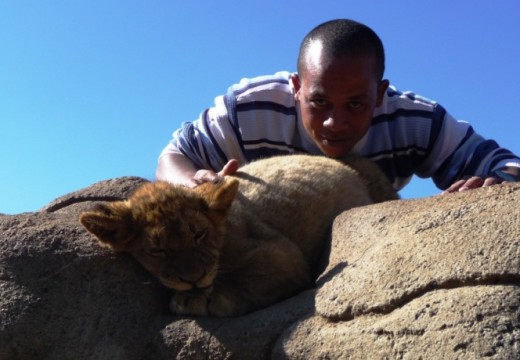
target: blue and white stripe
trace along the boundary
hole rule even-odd
[[[455,119],[439,104],[409,92],[401,92],[390,86],[381,105],[376,109],[370,129],[361,141],[354,147],[353,152],[375,160],[398,190],[404,187],[414,174],[423,177],[431,177],[439,188],[444,189],[460,178],[471,175],[485,176],[506,165],[520,167],[520,159],[491,140],[487,140],[477,134],[469,124]],[[161,154],[181,153],[190,158],[198,168],[221,169],[230,158],[237,159],[243,164],[253,160],[274,155],[301,152],[320,154],[319,150],[306,133],[300,121],[299,109],[296,105],[289,72],[280,72],[274,75],[243,80],[230,88],[226,95],[215,98],[215,106],[203,112],[197,121],[182,124],[181,128],[174,133],[171,141]]]

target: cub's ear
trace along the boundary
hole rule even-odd
[[[127,203],[123,201],[119,201],[109,204],[100,204],[90,211],[81,212],[80,219],[81,224],[101,242],[108,245],[116,251],[121,251],[126,252],[131,250],[134,236],[136,233],[136,226],[133,220],[131,211]]]
[[[211,210],[221,213],[225,215],[230,207],[238,191],[239,183],[237,179],[225,179],[224,181],[217,183],[204,183],[194,189],[206,202]]]

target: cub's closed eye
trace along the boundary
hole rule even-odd
[[[148,249],[146,250],[147,254],[151,255],[152,256],[165,256],[166,254],[166,250],[159,248],[151,248],[153,249]]]
[[[201,242],[207,235],[208,234],[208,230],[207,229],[203,229],[194,233],[193,238],[193,239],[197,244]]]
[[[195,244],[198,244],[207,236],[208,232],[208,228],[204,228],[200,229],[198,225],[191,223],[193,224],[189,224],[189,228],[192,234],[192,239]]]

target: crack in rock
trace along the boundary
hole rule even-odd
[[[368,306],[363,310],[356,309],[352,306],[348,306],[344,312],[335,316],[323,316],[334,322],[347,321],[351,321],[358,317],[372,314],[383,315],[389,314],[398,309],[403,307],[414,300],[424,296],[429,293],[439,290],[447,290],[465,287],[488,286],[495,285],[516,286],[520,286],[520,276],[515,274],[502,274],[498,275],[490,274],[482,278],[476,279],[451,279],[444,282],[438,282],[434,281],[414,291],[392,300],[387,303],[382,305]]]

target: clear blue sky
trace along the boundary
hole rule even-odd
[[[57,197],[104,179],[132,175],[153,179],[158,155],[181,122],[195,119],[203,109],[213,104],[213,99],[243,77],[270,74],[280,70],[295,71],[295,59],[301,39],[315,25],[332,18],[349,17],[365,23],[377,31],[385,43],[388,61],[386,77],[401,90],[411,90],[438,101],[456,117],[471,122],[479,133],[518,153],[520,128],[518,117],[520,110],[520,1],[437,0],[433,1],[300,1],[265,0],[259,1],[217,1],[55,0],[37,1],[3,0],[0,4],[0,212],[9,214],[37,210]],[[401,194],[406,198],[429,196],[440,192],[427,180],[414,180]]]

